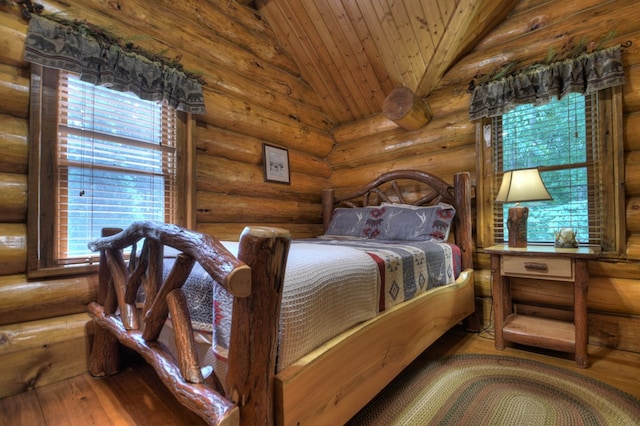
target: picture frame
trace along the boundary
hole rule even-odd
[[[286,184],[290,184],[290,176],[288,152],[287,149],[265,144],[263,144],[263,156],[264,178],[265,182],[272,182]]]

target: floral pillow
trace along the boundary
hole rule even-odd
[[[452,221],[456,211],[453,206],[443,203],[432,206],[421,207],[409,205],[389,204],[384,204],[378,207],[346,208],[336,208],[330,224],[325,235],[354,237],[383,240],[422,241],[427,240],[444,241],[448,239]]]

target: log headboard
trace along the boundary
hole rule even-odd
[[[443,202],[454,206],[456,210],[456,215],[453,222],[453,233],[456,243],[461,249],[463,269],[473,269],[472,250],[473,245],[472,234],[471,201],[472,195],[469,172],[462,172],[454,175],[454,184],[450,185],[441,178],[426,172],[415,170],[398,170],[384,173],[358,190],[342,195],[336,195],[335,189],[324,189],[322,195],[324,232],[328,229],[334,209],[341,206],[348,207],[377,206],[383,202],[398,204],[408,204],[419,206],[431,205]],[[406,194],[412,193],[411,200]]]

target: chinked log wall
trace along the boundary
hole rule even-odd
[[[180,57],[185,69],[200,73],[206,82],[205,90],[206,114],[195,117],[197,230],[225,239],[236,239],[246,224],[267,223],[290,229],[294,237],[314,236],[321,232],[321,189],[328,186],[331,170],[325,160],[334,143],[329,131],[334,125],[319,109],[315,94],[299,76],[297,66],[280,48],[270,28],[254,10],[225,0],[202,2],[162,2],[161,7],[154,0],[117,1],[72,0],[64,2],[41,1],[47,13],[56,13],[68,19],[81,19],[102,27],[153,53],[159,52],[168,57]],[[23,46],[28,23],[22,19],[18,4],[11,2],[0,4],[0,185],[0,398],[34,387],[86,372],[87,334],[91,327],[84,306],[95,298],[96,280],[94,276],[28,281],[26,277],[27,252],[26,246],[29,104],[29,65],[23,61]],[[288,148],[291,174],[291,186],[263,182],[262,143]]]
[[[588,304],[591,344],[599,345],[640,352],[640,27],[640,11],[636,1],[560,0],[543,1],[522,0],[506,20],[485,37],[473,51],[465,56],[450,70],[427,98],[434,119],[420,130],[409,132],[399,128],[381,114],[357,122],[339,126],[334,132],[337,145],[327,158],[334,170],[331,180],[339,193],[347,191],[386,170],[408,167],[431,171],[449,178],[457,171],[476,171],[476,126],[467,118],[470,96],[467,92],[468,84],[476,75],[489,74],[508,62],[530,63],[546,58],[550,46],[558,52],[569,39],[575,44],[582,40],[599,42],[613,30],[615,39],[607,42],[607,46],[632,41],[632,46],[624,51],[623,58],[628,82],[623,89],[627,247],[626,254],[628,261],[620,262],[593,261],[589,263],[590,285]],[[571,306],[572,299],[566,295],[566,287],[549,281],[543,286],[527,286],[523,280],[515,284],[514,297],[523,304],[529,303]],[[485,315],[485,325],[489,322],[491,296],[489,256],[478,250],[475,259],[475,280],[479,306]]]

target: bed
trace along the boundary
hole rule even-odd
[[[438,177],[419,171],[391,171],[349,194],[338,195],[332,190],[323,191],[324,235],[316,241],[293,241],[285,229],[254,226],[245,228],[237,243],[221,242],[210,236],[167,224],[137,222],[122,232],[106,229],[102,239],[90,243],[91,250],[100,251],[99,287],[97,300],[88,305],[88,311],[97,324],[88,368],[94,377],[115,374],[120,368],[119,345],[125,345],[142,355],[180,402],[211,424],[344,424],[426,348],[457,323],[469,318],[474,311],[471,221],[471,190],[468,173],[455,174],[453,187]],[[331,269],[327,266],[305,265],[299,259],[322,257],[303,250],[314,250],[313,244],[320,245],[328,257],[345,258],[349,252],[378,269],[374,301],[376,312],[363,314],[344,330],[337,329],[300,353],[288,355],[282,331],[288,305],[289,282],[301,267],[316,270]],[[402,251],[415,251],[425,236],[415,236],[411,226],[387,227],[393,220],[406,224],[403,217],[416,216],[425,221],[425,211],[434,215],[426,239],[431,240],[451,259],[437,268],[451,275],[444,284],[431,284],[431,278],[413,280],[412,291],[395,289],[395,275],[384,274],[390,267],[379,259],[390,256],[389,239],[402,238]],[[198,322],[192,319],[188,287],[195,265],[231,298],[231,310],[223,357],[213,344],[214,359],[224,358],[224,371],[203,361],[201,345],[197,344]],[[219,326],[223,315],[213,308],[212,330]],[[363,237],[378,245],[374,249],[358,247]],[[398,295],[398,291],[412,295],[395,303],[388,294]],[[161,336],[169,327],[172,345]],[[165,247],[177,253],[167,257]],[[422,264],[422,256],[409,262]],[[420,240],[408,243],[405,238]],[[221,303],[216,296],[212,304]]]

